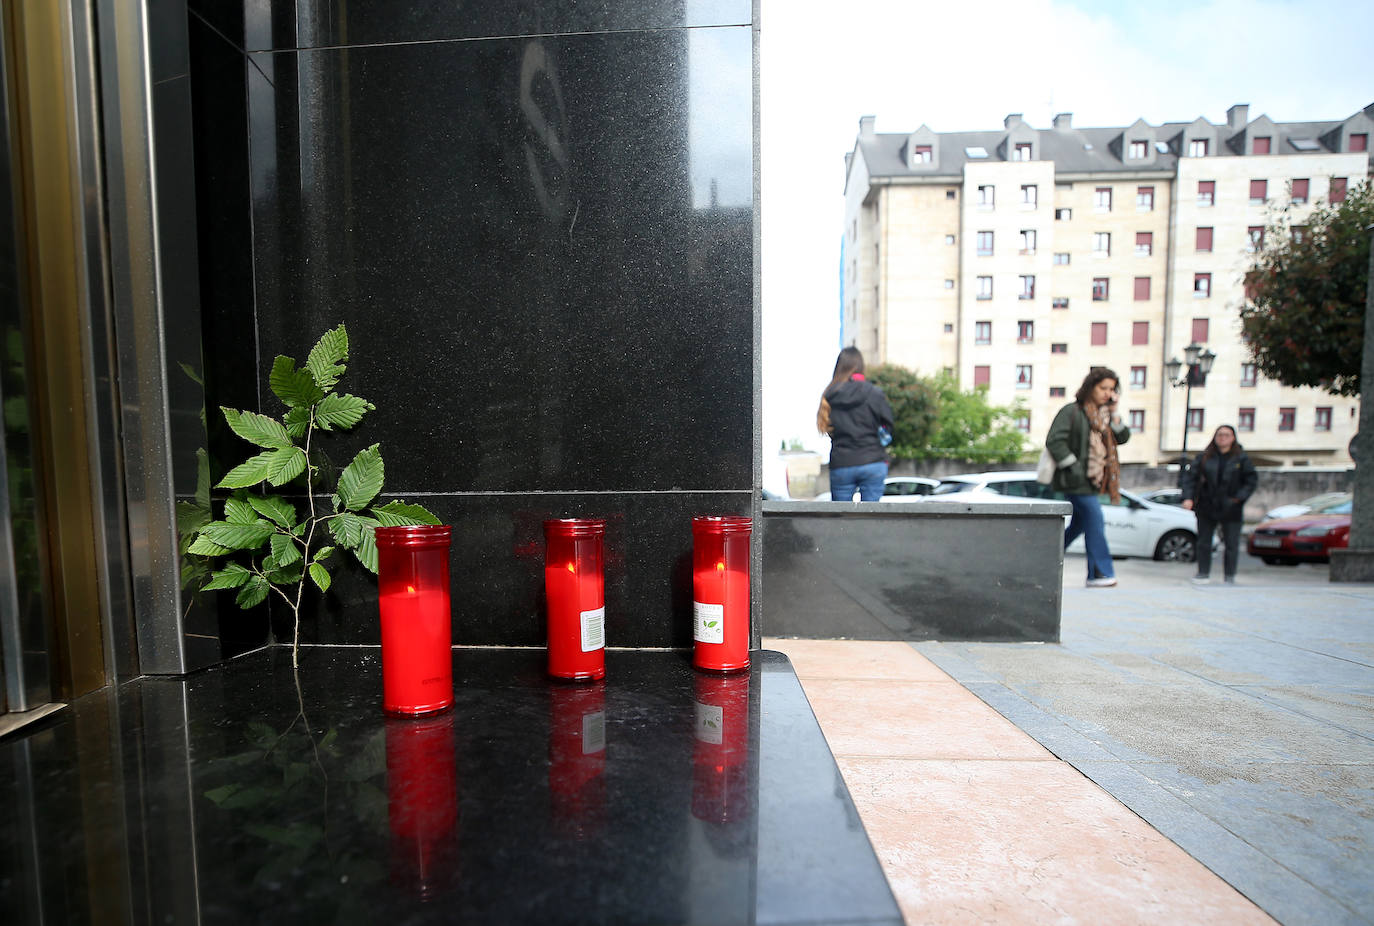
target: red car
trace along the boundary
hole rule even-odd
[[[1328,562],[1329,550],[1348,547],[1351,518],[1352,503],[1348,500],[1343,503],[1315,513],[1264,522],[1253,530],[1248,539],[1247,552],[1271,565],[1295,565],[1303,561]]]

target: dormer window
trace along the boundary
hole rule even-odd
[[[1204,139],[1190,139],[1188,145],[1188,157],[1204,157],[1208,155],[1208,140]]]
[[[912,155],[912,164],[920,163],[927,164],[933,162],[933,147],[930,145],[916,145]]]
[[[1357,134],[1350,134],[1348,138],[1348,150],[1351,152],[1364,152],[1368,150],[1368,133],[1359,133]]]
[[[1142,159],[1147,157],[1148,143],[1145,141],[1131,141],[1129,144],[1128,157],[1132,159]]]
[[[1271,138],[1267,136],[1261,136],[1253,139],[1252,148],[1252,154],[1257,155],[1266,155],[1270,154]]]
[[[1032,151],[1033,147],[1032,143],[1016,143],[1014,147],[1012,161],[1027,161],[1032,160]]]

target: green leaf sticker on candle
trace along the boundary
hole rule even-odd
[[[723,620],[724,604],[711,604],[694,601],[694,639],[699,642],[708,643],[724,643]]]

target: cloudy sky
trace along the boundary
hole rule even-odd
[[[996,129],[1008,113],[1019,112],[1036,128],[1048,127],[1053,113],[1070,112],[1078,126],[1127,125],[1140,116],[1152,123],[1206,118],[1221,123],[1230,104],[1249,103],[1251,119],[1263,113],[1278,121],[1340,120],[1374,101],[1374,3],[1349,0],[1030,0],[941,3],[907,0],[762,0],[761,45],[762,246],[764,451],[767,457],[786,439],[799,438],[811,449],[827,449],[814,430],[814,410],[839,348],[838,290],[844,154],[852,149],[860,115],[875,115],[877,132],[910,132],[926,122],[936,132]]]

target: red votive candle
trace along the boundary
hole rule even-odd
[[[605,677],[603,546],[605,523],[604,519],[561,519],[544,521],[546,545],[545,564],[548,636],[548,673],[554,677],[573,680],[591,680]]]
[[[445,709],[453,703],[449,562],[451,527],[445,526],[376,527],[383,672],[383,707],[388,712],[410,715],[425,714]]]
[[[738,672],[749,668],[750,554],[751,518],[739,516],[700,516],[693,518],[694,628],[694,648],[693,665],[698,669],[720,672]]]
[[[714,823],[729,823],[748,818],[753,811],[749,785],[749,693],[750,679],[747,674],[721,677],[699,676],[695,679],[694,703],[696,720],[694,736],[692,813],[699,819]]]
[[[391,838],[391,874],[394,885],[411,891],[421,899],[428,899],[457,879],[458,849],[458,793],[453,715],[449,714],[415,720],[390,719],[386,722],[385,733],[389,825]]]

